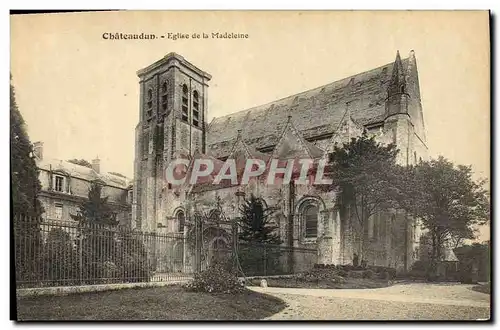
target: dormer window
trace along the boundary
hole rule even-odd
[[[55,175],[53,181],[54,179],[54,184],[53,186],[55,191],[60,192],[66,192],[65,185],[65,177],[60,175]]]
[[[194,127],[195,126],[199,126],[199,93],[195,90],[193,93],[193,119],[192,119]]]
[[[184,84],[182,88],[182,117],[181,117],[183,121],[188,122],[188,88],[186,84]]]

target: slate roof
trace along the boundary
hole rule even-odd
[[[237,131],[241,130],[246,144],[250,147],[257,149],[276,146],[289,115],[294,125],[303,135],[306,140],[325,134],[333,133],[342,119],[348,101],[352,118],[361,125],[366,125],[383,121],[385,113],[385,99],[387,95],[387,88],[391,80],[392,70],[394,61],[383,66],[307,91],[278,100],[270,103],[220,117],[214,118],[208,127],[207,142],[208,151],[215,157],[220,158],[227,156],[231,150]],[[408,58],[402,60],[403,68],[406,72],[408,62]]]
[[[124,189],[127,189],[132,183],[131,179],[119,176],[105,172],[100,174],[96,172],[91,168],[71,163],[67,161],[56,159],[45,159],[37,161],[37,165],[39,169],[50,171],[50,170],[55,171],[59,170],[67,173],[72,177],[81,179],[91,181],[98,179],[102,180],[106,185],[112,186]]]

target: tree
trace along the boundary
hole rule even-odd
[[[34,217],[38,216],[43,213],[43,209],[37,198],[41,188],[38,170],[34,157],[32,155],[33,150],[32,145],[26,132],[26,126],[23,118],[18,108],[15,97],[15,90],[11,83],[10,88],[10,116],[11,164],[11,183],[13,208],[12,209],[14,214],[22,214]]]
[[[92,164],[84,159],[71,159],[67,161],[69,162],[77,165],[84,166],[90,168],[92,168]]]
[[[26,127],[25,122],[18,108],[16,101],[14,88],[11,82],[10,89],[10,136],[11,146],[10,150],[11,154],[11,185],[14,239],[15,245],[16,277],[17,281],[34,281],[38,275],[39,271],[37,260],[41,250],[41,239],[39,223],[39,217],[44,211],[38,199],[41,187],[38,175],[38,169],[34,157],[32,156],[33,148],[26,131]]]
[[[117,252],[118,247],[115,238],[116,231],[112,228],[117,225],[116,214],[109,205],[107,197],[101,197],[102,189],[102,185],[100,181],[93,181],[90,186],[87,199],[80,204],[76,215],[70,215],[74,220],[78,221],[80,230],[79,237],[80,237],[78,250],[79,248],[81,259],[81,271],[84,277],[93,281],[99,281],[103,278],[106,278],[106,271],[107,265],[111,262],[115,266],[115,259],[122,254]]]
[[[80,204],[76,215],[70,215],[73,219],[78,221],[82,225],[96,225],[113,226],[117,225],[116,214],[108,203],[108,197],[101,197],[102,189],[102,184],[97,181],[91,183],[88,194],[88,198]]]
[[[329,159],[329,171],[333,180],[332,186],[327,188],[339,191],[337,203],[344,209],[348,209],[350,214],[357,220],[353,225],[353,229],[357,235],[358,251],[360,260],[362,259],[368,219],[378,212],[391,209],[397,206],[397,199],[398,193],[397,182],[400,178],[400,172],[396,163],[397,150],[395,144],[383,145],[376,142],[374,137],[370,137],[364,132],[361,137],[351,139],[350,143],[344,143],[342,147],[335,146],[334,150]]]
[[[239,223],[239,241],[243,244],[239,244],[238,256],[241,268],[246,275],[265,275],[278,274],[282,272],[282,263],[280,262],[281,250],[280,245],[282,242],[277,231],[278,227],[272,223],[270,215],[274,212],[265,206],[262,200],[256,197],[252,194],[240,207],[240,211],[241,217]]]
[[[410,214],[419,219],[423,227],[429,231],[431,246],[431,262],[434,266],[442,257],[443,248],[454,244],[465,238],[474,238],[474,226],[483,224],[489,221],[490,215],[490,205],[488,193],[484,188],[486,181],[481,179],[476,182],[472,179],[472,170],[470,166],[455,165],[443,157],[421,163],[406,170],[406,182],[400,204]]]
[[[489,244],[485,243],[474,243],[470,245],[464,245],[453,250],[460,262],[460,268],[462,273],[462,277],[469,277],[475,265],[478,271],[478,280],[482,282],[489,281],[490,279],[490,248]]]
[[[270,216],[272,214],[272,210],[265,207],[261,199],[257,198],[252,194],[248,200],[246,200],[240,208],[241,217],[239,225],[240,227],[239,240],[243,242],[251,243],[272,244],[277,245],[282,243],[277,232],[278,227],[272,224]]]

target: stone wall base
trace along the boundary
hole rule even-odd
[[[17,298],[39,296],[60,296],[77,293],[94,292],[117,290],[135,288],[143,288],[160,287],[187,283],[189,279],[177,280],[157,282],[126,283],[104,284],[93,285],[71,286],[50,287],[40,288],[25,288],[16,290],[16,294]]]

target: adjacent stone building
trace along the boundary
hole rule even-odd
[[[78,208],[81,202],[87,199],[91,182],[96,181],[101,183],[103,187],[102,192],[103,197],[107,196],[109,204],[113,207],[117,215],[117,219],[121,226],[129,227],[131,222],[132,189],[131,180],[125,177],[110,173],[105,173],[100,170],[100,160],[96,159],[92,160],[92,168],[71,163],[67,161],[56,159],[47,159],[43,157],[43,142],[34,142],[34,152],[36,161],[39,171],[39,178],[41,185],[41,190],[39,196],[39,200],[45,211],[41,217],[47,222],[60,222],[73,221],[71,215],[77,214]]]
[[[402,164],[413,164],[428,157],[416,59],[412,50],[407,58],[402,59],[398,52],[394,61],[374,69],[307,91],[266,104],[213,119],[208,124],[207,91],[211,75],[198,68],[179,55],[172,53],[138,72],[140,92],[140,119],[136,129],[134,184],[132,215],[134,225],[142,230],[163,233],[183,233],[187,237],[192,227],[192,213],[202,210],[210,214],[214,210],[215,200],[220,198],[222,210],[227,218],[235,218],[243,196],[255,195],[261,198],[267,206],[276,210],[274,218],[285,246],[315,250],[311,260],[303,260],[305,254],[297,253],[292,262],[296,268],[309,263],[342,264],[352,263],[354,255],[359,253],[355,239],[355,220],[335,205],[335,191],[324,192],[312,185],[269,186],[265,181],[254,181],[245,186],[186,185],[180,188],[174,187],[164,180],[164,171],[175,157],[207,157],[221,161],[230,158],[274,158],[283,159],[304,158],[321,159],[327,157],[336,143],[341,143],[359,135],[365,130],[376,136],[381,143],[396,143],[400,151],[398,161]],[[399,211],[373,215],[367,229],[363,258],[370,264],[403,268],[405,261],[409,266],[417,256],[419,234],[418,225]],[[208,256],[219,246],[229,244],[231,228],[211,228],[207,225],[203,247]],[[188,249],[183,249],[185,263],[190,264],[192,259]],[[161,255],[170,251],[158,251]]]

